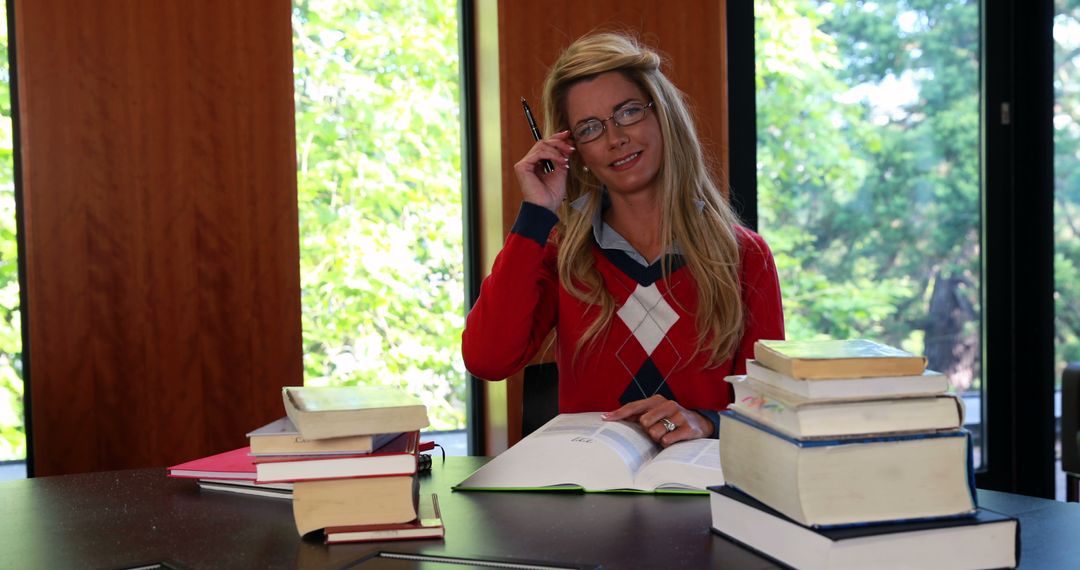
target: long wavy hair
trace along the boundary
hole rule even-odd
[[[545,133],[569,129],[565,98],[573,86],[607,72],[618,72],[634,83],[655,103],[652,109],[660,125],[664,145],[659,178],[661,211],[660,232],[662,251],[669,251],[672,244],[677,242],[686,265],[696,280],[698,297],[696,324],[699,332],[696,351],[706,353],[708,366],[717,366],[733,354],[744,329],[744,313],[739,280],[740,254],[736,227],[740,222],[710,174],[685,97],[662,72],[662,57],[633,38],[619,33],[594,33],[578,39],[567,48],[550,69],[544,87]],[[571,160],[571,170],[567,180],[567,197],[560,210],[556,238],[559,249],[558,268],[560,283],[572,296],[600,308],[598,317],[591,323],[577,343],[576,353],[606,332],[616,308],[614,299],[604,286],[592,254],[592,221],[602,202],[602,183],[577,160]],[[576,210],[568,205],[586,193],[591,196],[584,208]],[[670,276],[670,263],[665,255],[662,270],[664,280]]]

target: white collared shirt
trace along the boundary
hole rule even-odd
[[[594,214],[592,222],[594,239],[601,249],[622,251],[643,266],[648,267],[661,259],[662,254],[650,262],[620,234],[603,220],[603,213],[610,205],[610,200],[605,192],[602,197],[601,207]],[[591,196],[585,193],[570,204],[571,208],[580,212],[585,208]],[[673,242],[667,254],[681,255],[681,250],[677,242]],[[700,213],[704,207],[704,201],[696,201]]]

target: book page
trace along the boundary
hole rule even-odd
[[[561,414],[538,430],[495,458],[456,487],[460,489],[532,489],[561,486],[576,486],[589,490],[634,489],[634,472],[657,453],[658,449],[639,427],[623,422],[604,422],[598,413]]]
[[[690,489],[703,490],[708,486],[721,485],[724,481],[720,460],[718,439],[696,439],[677,443],[658,453],[639,473],[636,479],[637,486],[644,488]]]
[[[637,471],[642,464],[657,454],[658,448],[638,425],[625,422],[606,422],[599,419],[599,414],[562,414],[543,426],[534,434],[538,437],[551,437],[568,438],[575,443],[585,443],[591,439],[598,439],[618,454],[631,471]]]

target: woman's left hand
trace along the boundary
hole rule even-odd
[[[712,435],[712,423],[698,413],[684,408],[676,402],[655,394],[649,398],[628,403],[614,411],[602,414],[602,418],[606,421],[627,420],[636,422],[641,425],[652,440],[665,447],[684,440],[708,437]],[[676,427],[669,431],[665,424],[665,419]]]

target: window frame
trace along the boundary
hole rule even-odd
[[[473,1],[458,1],[460,68],[460,97],[462,129],[462,156],[461,160],[462,182],[462,195],[465,303],[466,315],[478,299],[483,276],[481,246],[482,241],[481,228],[479,162],[478,158],[479,140],[477,85],[477,49],[476,8]],[[485,448],[484,425],[485,406],[483,381],[466,371],[466,420],[467,454],[475,455]]]

